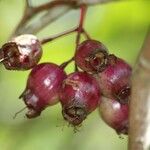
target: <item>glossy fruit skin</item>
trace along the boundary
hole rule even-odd
[[[85,40],[87,41],[83,41],[78,47],[75,56],[75,61],[78,67],[79,67],[84,71],[88,72],[89,73],[97,73],[103,71],[107,65],[107,61],[108,51],[106,47],[100,42],[95,40]]]
[[[60,101],[62,105],[62,112],[64,119],[74,126],[77,126],[81,124],[83,120],[87,117],[87,115],[96,109],[101,98],[99,86],[96,80],[90,75],[84,72],[75,72],[71,74],[64,80],[62,88],[60,92]]]
[[[40,41],[38,40],[36,36],[29,34],[23,34],[25,35],[21,35],[14,38],[9,42],[3,45],[0,54],[0,58],[7,58],[7,59],[3,61],[3,63],[6,69],[11,70],[26,70],[30,69],[36,65],[39,61],[42,55],[42,49]]]
[[[127,103],[129,99],[131,87],[130,80],[131,75],[132,71],[132,70],[129,64],[128,64],[123,60],[113,55],[109,55],[109,64],[105,69],[104,71],[99,73],[96,75],[94,76],[96,77],[101,89],[102,94],[106,97],[113,99],[115,99],[121,102],[122,103]]]
[[[102,98],[99,108],[100,115],[103,121],[108,125],[114,129],[115,129],[118,134],[128,134],[128,120],[129,112],[129,108],[128,104],[122,104],[120,103],[114,99],[110,99],[105,97],[102,97]]]
[[[20,97],[21,99],[22,97],[29,110],[26,115],[28,118],[32,118],[37,116],[40,115],[41,111],[47,107],[55,104],[59,102],[58,101],[59,91],[62,85],[63,80],[67,77],[65,73],[62,68],[61,69],[58,65],[51,63],[42,63],[34,67],[29,75],[26,88],[22,95]]]

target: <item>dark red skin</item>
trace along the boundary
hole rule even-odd
[[[36,65],[39,61],[42,55],[42,49],[40,41],[34,36],[29,34],[24,34],[26,35],[21,35],[12,39],[11,41],[3,45],[0,54],[0,58],[8,58],[4,60],[3,63],[6,69],[11,70],[26,70],[30,69]]]
[[[37,116],[40,115],[41,111],[47,107],[55,104],[58,102],[59,91],[62,85],[63,80],[67,77],[65,73],[62,68],[61,69],[58,65],[51,63],[43,63],[34,67],[29,75],[26,88],[22,95],[21,96],[23,99],[29,110],[26,115],[27,115],[28,118],[32,118]]]
[[[80,125],[82,122],[87,116],[90,113],[96,109],[100,100],[100,91],[99,86],[96,80],[90,75],[84,72],[75,72],[69,75],[68,76],[66,80],[65,78],[60,94],[60,101],[62,105],[62,111],[64,119],[74,126]]]
[[[114,99],[116,99],[122,103],[124,103],[128,102],[128,101],[130,94],[131,87],[130,83],[130,79],[132,71],[132,70],[129,64],[128,64],[123,60],[114,56],[115,55],[110,55],[109,58],[109,64],[105,69],[104,71],[97,74],[96,77],[99,83],[101,90],[102,94],[106,97]]]
[[[129,108],[128,104],[122,104],[115,100],[116,99],[111,99],[104,97],[103,96],[99,107],[99,109],[100,115],[102,119],[103,119],[105,123],[114,129],[115,129],[118,134],[128,134],[128,120],[129,112]]]
[[[84,71],[88,72],[89,73],[95,73],[103,71],[103,70],[107,64],[107,58],[108,54],[107,49],[101,42],[94,40],[87,40],[83,42],[78,46],[75,56],[75,61],[78,67],[79,67]]]

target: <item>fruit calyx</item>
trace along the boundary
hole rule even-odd
[[[105,69],[108,64],[108,54],[105,50],[99,49],[97,49],[93,51],[89,57],[85,58],[85,61],[90,64],[91,67],[93,68],[94,72],[101,72]]]
[[[74,126],[77,126],[81,124],[84,119],[85,121],[87,114],[87,113],[84,106],[83,105],[73,104],[71,106],[70,104],[67,108],[67,106],[63,107],[62,113],[65,120],[66,120],[71,124]]]

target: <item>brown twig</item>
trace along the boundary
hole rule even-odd
[[[90,40],[91,38],[87,31],[83,28],[83,33],[86,39]]]
[[[86,5],[82,5],[81,8],[80,18],[77,32],[76,43],[76,49],[74,50],[77,50],[78,44],[79,46],[81,32],[83,31],[83,25],[85,18],[87,7]]]
[[[77,32],[76,41],[75,54],[76,52],[80,42],[80,37],[82,36],[80,36],[82,32],[83,31],[86,31],[84,30],[83,29],[83,26],[85,18],[87,10],[87,6],[84,4],[82,4],[80,10],[80,18]],[[78,71],[78,68],[75,62],[75,71]]]
[[[58,38],[62,37],[66,35],[68,35],[75,32],[78,32],[78,27],[76,27],[71,29],[70,29],[66,31],[56,34],[46,38],[44,38],[40,40],[41,44],[45,44],[54,40]],[[81,34],[82,32],[83,34],[84,35],[86,39],[91,39],[87,32],[86,32],[84,28],[81,30]]]
[[[26,7],[22,18],[20,22],[13,33],[12,33],[11,37],[25,33],[28,33],[35,34],[45,27],[47,25],[50,23],[51,23],[68,12],[73,8],[81,8],[79,7],[83,4],[88,5],[92,5],[101,4],[109,2],[118,1],[118,0],[80,0],[54,0],[41,5],[37,7],[33,7],[30,2],[30,0],[26,0]],[[38,20],[31,23],[31,20],[41,12],[45,11],[46,9],[47,11],[47,12],[41,16]]]
[[[73,57],[67,61],[62,63],[60,66],[60,67],[64,69],[66,66],[74,60],[74,57]]]
[[[64,32],[57,34],[47,38],[42,39],[41,42],[43,44],[45,44],[60,37],[70,34],[77,31],[78,29],[78,27],[74,27],[76,28],[73,28]]]
[[[130,106],[130,114],[129,133],[129,150],[148,150],[149,147],[150,149],[150,32],[149,32],[146,38],[145,42],[138,59],[135,69],[133,73],[132,80],[132,92]]]

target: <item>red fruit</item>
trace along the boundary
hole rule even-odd
[[[128,134],[128,118],[129,108],[128,104],[121,104],[117,101],[113,99],[105,98],[107,97],[102,97],[102,99],[99,109],[101,118],[105,121],[104,122],[114,129],[115,129],[118,134]]]
[[[11,70],[26,70],[30,69],[38,63],[42,55],[42,48],[40,43],[38,39],[34,35],[26,34],[25,35],[21,35],[14,38],[9,42],[3,45],[0,54],[0,58],[4,58],[4,59],[3,63],[6,69]]]
[[[79,46],[76,52],[75,57],[75,61],[78,66],[79,67],[83,70],[89,73],[95,73],[103,71],[107,65],[107,55],[108,57],[107,49],[101,42],[94,40],[87,40],[83,42],[82,42]]]
[[[87,117],[87,115],[96,109],[100,100],[100,91],[99,86],[96,80],[90,75],[84,72],[75,72],[69,75],[68,76],[66,80],[65,78],[60,94],[60,101],[62,105],[62,112],[64,119],[74,126],[81,124],[83,120]]]
[[[58,97],[59,91],[62,85],[63,80],[66,78],[66,75],[62,68],[61,68],[55,64],[51,63],[43,63],[34,67],[29,75],[26,88],[22,95],[20,97],[21,99],[22,97],[29,110],[26,115],[28,118],[32,118],[37,116],[40,115],[41,111],[45,109],[48,105],[49,106],[56,104],[58,101]]]
[[[105,69],[104,71],[97,74],[96,77],[99,83],[101,90],[101,91],[104,96],[109,98],[116,99],[122,103],[127,103],[130,95],[130,87],[131,89],[130,80],[132,70],[130,66],[123,60],[114,56],[115,55],[109,55],[109,61],[108,59],[109,64]]]

